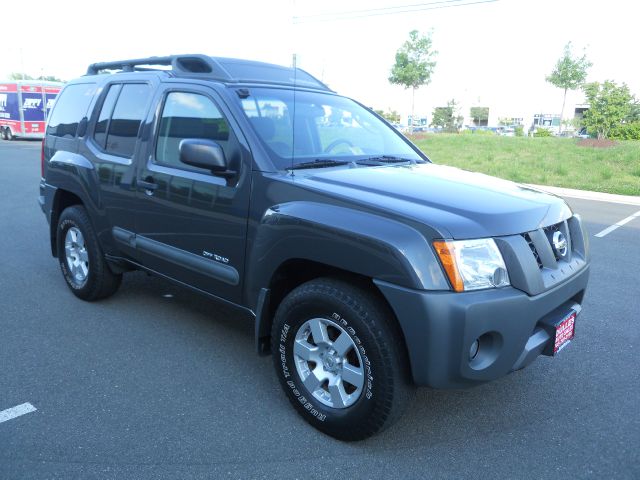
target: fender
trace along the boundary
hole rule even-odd
[[[45,197],[53,196],[50,200],[45,198],[45,205],[50,205],[51,210],[50,221],[50,233],[52,241],[52,252],[55,257],[55,234],[60,206],[66,192],[70,193],[79,198],[89,213],[90,218],[97,233],[109,228],[101,204],[100,191],[94,166],[90,161],[83,156],[69,151],[59,150],[53,155],[49,161],[47,173],[47,181],[45,187]]]
[[[428,241],[420,232],[408,225],[390,218],[359,210],[323,203],[298,201],[274,206],[266,211],[257,227],[255,238],[247,263],[246,294],[251,306],[255,308],[261,288],[268,287],[275,272],[286,261],[296,259],[306,259],[379,280],[409,288],[427,290],[450,290],[449,285]]]

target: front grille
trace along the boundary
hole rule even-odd
[[[555,268],[555,263],[564,259],[555,250],[553,243],[553,236],[555,232],[562,232],[569,241],[569,230],[565,222],[561,222],[535,231],[520,234],[526,241],[531,251],[534,256],[539,269],[542,270],[545,265],[550,268]],[[555,262],[552,261],[554,257]]]
[[[585,235],[580,217],[576,215],[548,227],[542,227],[515,235],[502,237],[495,239],[501,251],[513,286],[531,295],[538,295],[571,278],[583,269],[588,262],[588,255]],[[567,243],[567,253],[559,259],[553,247],[553,237],[555,233],[557,242],[564,243],[558,233],[563,235]],[[565,250],[558,244],[561,253]]]
[[[543,229],[548,241],[552,248],[556,261],[558,261],[562,258],[558,254],[553,247],[553,236],[555,232],[560,231],[560,225],[562,224],[557,224],[546,227]]]
[[[536,260],[539,269],[543,269],[543,265],[539,254],[529,234],[530,233],[525,233],[521,235],[523,236],[523,237],[527,242]]]

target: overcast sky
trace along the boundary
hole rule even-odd
[[[439,52],[433,82],[420,90],[416,97],[416,112],[430,115],[432,109],[455,97],[464,106],[487,105],[509,116],[527,116],[534,112],[559,113],[563,94],[544,81],[567,41],[571,40],[578,54],[584,47],[593,64],[588,81],[611,79],[629,84],[633,93],[640,96],[640,70],[637,53],[640,6],[634,1],[510,0],[401,14],[323,21],[293,22],[293,18],[340,12],[429,3],[437,0],[401,0],[243,1],[223,2],[190,0],[146,2],[112,0],[108,2],[64,0],[42,2],[31,0],[22,11],[16,1],[3,7],[1,36],[10,40],[0,54],[0,79],[13,71],[23,70],[34,76],[45,74],[70,79],[83,74],[88,64],[98,61],[177,53],[197,53],[253,59],[288,65],[296,52],[300,66],[323,80],[340,93],[353,97],[372,107],[407,112],[410,108],[410,92],[389,84],[387,80],[397,48],[404,42],[410,30],[433,31],[434,46]],[[579,93],[568,98],[571,104],[583,101]],[[456,3],[450,0],[439,5]]]

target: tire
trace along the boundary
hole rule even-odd
[[[6,140],[10,141],[14,140],[15,137],[12,132],[10,128],[6,127],[4,133],[3,138]]]
[[[361,440],[383,430],[393,423],[404,411],[414,389],[408,378],[408,361],[401,333],[386,303],[372,292],[341,279],[320,278],[301,285],[288,294],[278,307],[274,319],[271,342],[275,369],[281,384],[293,406],[304,419],[319,430],[335,438],[348,441]]]
[[[1,128],[0,126],[0,133],[3,140],[8,140],[7,134],[7,130],[9,129]]]
[[[57,252],[59,262],[64,279],[75,296],[87,301],[92,301],[102,299],[113,295],[121,285],[122,274],[115,274],[109,269],[84,206],[75,205],[65,209],[60,216],[57,228]]]

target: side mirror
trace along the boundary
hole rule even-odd
[[[211,140],[210,139],[184,139],[180,141],[179,148],[179,157],[181,162],[189,165],[210,170],[215,175],[227,177],[235,175],[235,172],[227,170],[227,163],[224,152],[218,143]]]

